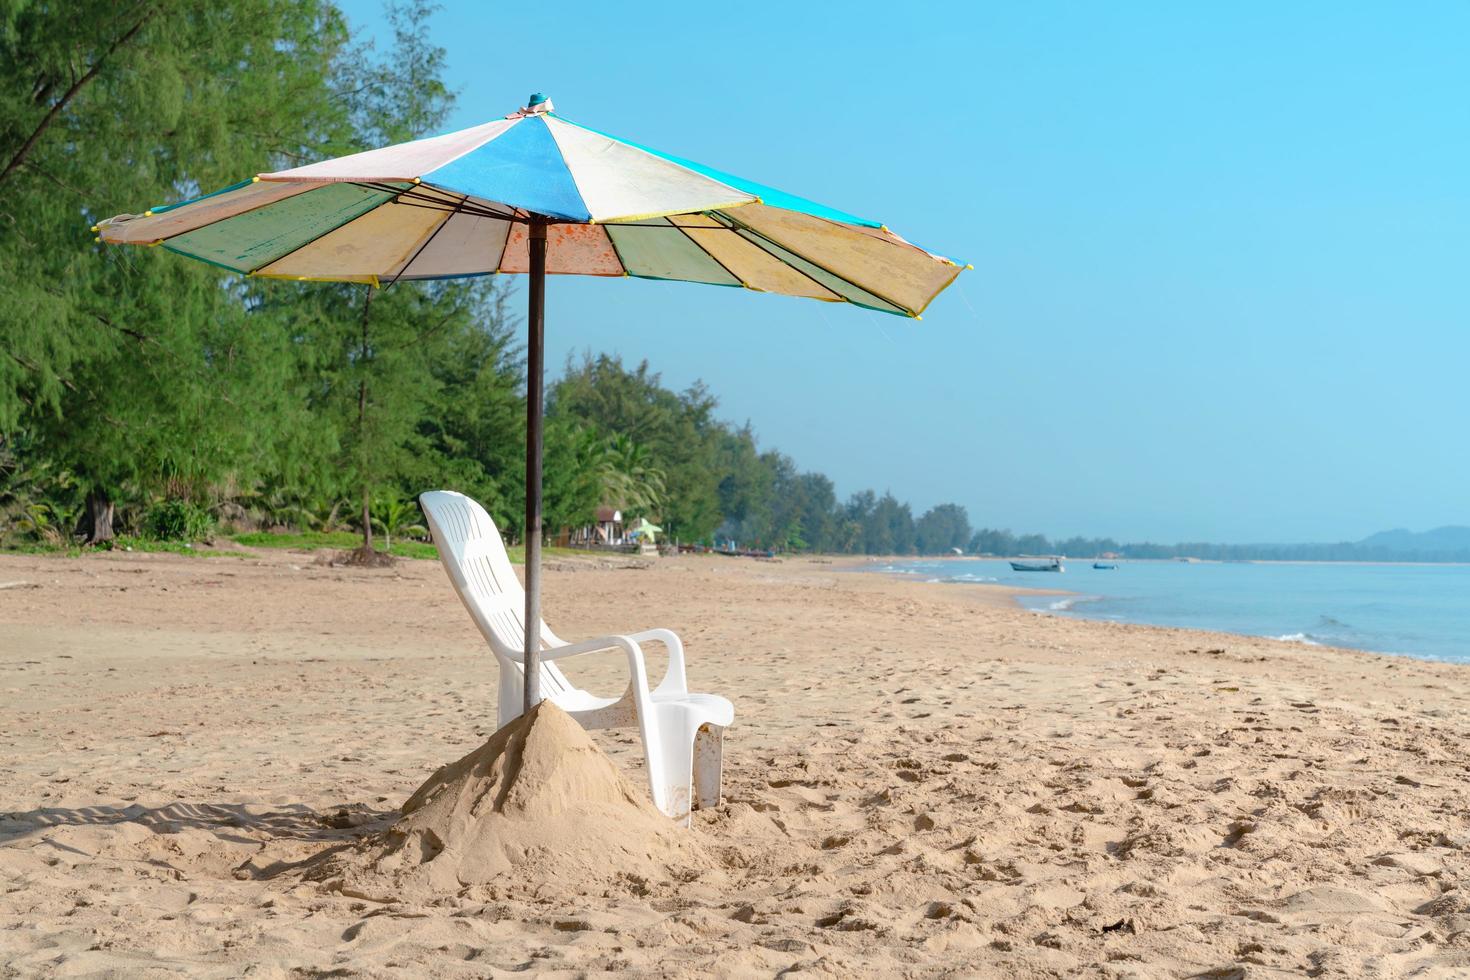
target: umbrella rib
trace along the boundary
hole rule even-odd
[[[506,214],[468,203],[469,194],[463,194],[461,202],[451,207],[449,201],[418,192],[412,187],[402,189],[374,181],[351,181],[355,185],[394,194],[396,203],[431,210],[437,210],[464,213],[477,216],[512,221],[527,221],[512,214]]]
[[[418,247],[393,277],[385,288],[391,288],[407,271],[411,265],[451,220],[457,214],[461,213],[460,209],[467,200],[469,195],[465,194],[453,211],[435,226],[434,230]]]
[[[450,202],[433,197],[413,195],[405,195],[398,201],[406,206],[417,207],[428,210],[456,211],[477,216],[505,220],[518,220],[515,215],[498,212],[476,205],[468,203],[468,195],[464,195],[464,204],[449,206]]]
[[[816,285],[820,289],[834,297],[836,302],[852,302],[847,298],[813,276],[762,246],[760,242],[755,241],[744,235],[738,236],[751,244],[762,253],[767,255],[792,271]],[[740,230],[733,228],[726,229],[738,234]],[[820,300],[822,297],[812,297]]]
[[[684,227],[678,224],[670,218],[669,223],[676,228],[698,249],[705,254],[744,288],[751,288],[745,280],[731,269],[716,256],[703,247]],[[734,230],[726,228],[725,230]]]
[[[415,185],[408,181],[408,186],[400,187],[391,182],[367,179],[362,180],[351,180],[345,181],[358,186],[394,194],[395,199],[410,193]]]
[[[597,226],[619,228],[664,228],[668,225],[660,224],[651,224],[641,220],[636,221],[606,220],[597,222]],[[657,216],[666,219],[696,215],[713,215],[720,210],[717,208],[703,211],[677,212],[667,215]],[[696,226],[701,230],[716,230],[733,231],[737,230],[727,226],[718,224],[714,226]]]
[[[616,240],[606,225],[593,227],[601,227],[604,236],[608,242],[625,276],[633,275],[629,270],[626,262],[617,246]]]
[[[513,227],[507,229],[507,230],[500,254],[495,264],[494,271],[497,274],[501,273],[508,250],[512,235]],[[528,243],[528,251],[529,249],[529,241]]]
[[[458,206],[450,206],[449,202],[425,196],[405,195],[397,201],[405,206],[428,210],[457,211],[481,217],[494,218],[505,220],[516,220],[514,215],[501,213],[475,205],[466,204]]]
[[[717,215],[717,220],[728,221],[743,231],[783,250],[797,256],[822,271],[857,290],[872,296],[912,317],[917,315],[905,305],[897,302],[873,290],[854,282],[819,263],[761,232],[721,212]],[[808,275],[768,249],[762,249],[789,267],[805,275]],[[759,242],[752,242],[760,247]],[[809,274],[806,278],[812,278]],[[847,302],[853,302],[844,298]]]

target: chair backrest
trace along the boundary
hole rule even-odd
[[[525,639],[525,599],[523,587],[514,572],[500,534],[489,514],[474,500],[455,491],[430,491],[422,494],[419,499],[441,560],[459,596],[504,669],[522,671]],[[542,693],[550,697],[574,688],[554,663],[541,664]],[[541,647],[564,645],[542,621],[540,631]]]

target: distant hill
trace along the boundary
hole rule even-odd
[[[1404,529],[1397,529],[1376,533],[1358,542],[1358,546],[1370,550],[1409,554],[1470,552],[1470,526],[1449,525],[1422,532],[1414,532]]]

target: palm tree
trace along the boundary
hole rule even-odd
[[[632,515],[647,516],[657,513],[666,495],[666,474],[654,462],[645,447],[634,442],[625,435],[619,434],[607,439],[600,465],[602,483],[606,500],[617,503]]]
[[[36,539],[49,545],[58,546],[67,542],[69,535],[67,528],[75,525],[81,514],[81,508],[56,501],[44,502],[32,502],[25,505],[14,525],[15,529],[32,534]]]
[[[417,503],[403,501],[397,498],[391,498],[384,500],[380,499],[372,507],[378,516],[372,518],[373,524],[382,530],[384,541],[384,551],[391,551],[391,537],[395,535],[402,536],[423,536],[428,534],[427,529],[417,521],[419,510]]]

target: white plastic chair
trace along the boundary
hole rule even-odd
[[[612,635],[571,644],[561,639],[541,622],[541,693],[589,729],[637,726],[641,732],[652,800],[668,816],[687,819],[691,810],[715,806],[720,800],[723,731],[733,720],[733,705],[723,697],[687,691],[683,646],[677,635],[663,628],[624,635]],[[429,491],[419,498],[442,562],[456,590],[495,655],[500,666],[499,724],[501,728],[523,714],[524,591],[512,568],[501,537],[490,516],[475,500],[454,491]],[[616,648],[626,652],[631,677],[628,690],[619,698],[602,698],[573,686],[555,664],[560,659]],[[658,686],[650,689],[641,644],[651,641],[665,644],[669,660],[667,672]]]

